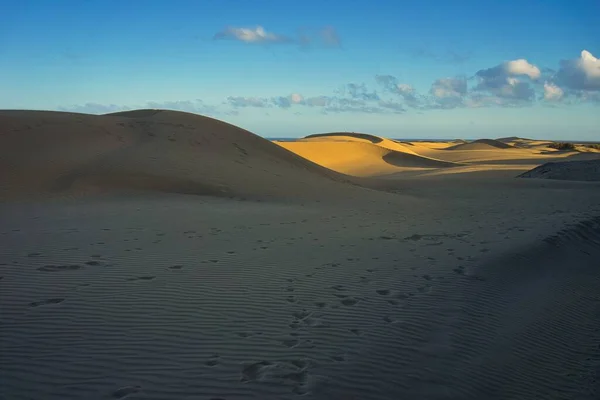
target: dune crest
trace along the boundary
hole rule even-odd
[[[359,134],[355,135],[342,133],[315,135],[293,142],[278,142],[279,145],[303,157],[327,168],[344,174],[361,177],[379,176],[388,175],[407,169],[422,169],[455,167],[460,164],[419,155],[408,146],[386,139],[371,135]]]
[[[600,159],[590,159],[592,160],[569,161],[554,162],[546,163],[520,175],[517,177],[524,178],[549,179],[562,180],[585,181],[600,181]]]
[[[260,197],[265,196],[308,196],[325,193],[347,181],[345,177],[302,158],[248,131],[221,121],[198,115],[173,111],[151,110],[137,110],[100,116],[57,112],[25,111],[0,111],[0,198],[17,198],[30,195],[68,192],[79,195],[90,192],[104,192],[117,189],[136,189],[220,196]]]
[[[472,142],[457,145],[446,148],[446,150],[484,150],[501,149],[505,149],[514,148],[511,145],[498,140],[490,139],[480,139]]]

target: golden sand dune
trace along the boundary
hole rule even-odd
[[[364,133],[344,132],[334,132],[332,133],[315,134],[307,136],[299,141],[332,141],[355,142],[371,143],[383,148],[396,151],[399,151],[412,154],[416,154],[412,148],[412,143],[403,143],[378,136]]]
[[[447,150],[481,150],[504,149],[509,149],[514,147],[499,140],[487,139],[480,139],[472,142],[461,144],[455,145],[447,148]]]
[[[393,150],[388,147],[404,148],[403,145],[392,142],[384,147],[377,144],[348,140],[348,141],[336,139],[330,141],[320,138],[303,140],[292,142],[278,142],[279,145],[305,158],[325,167],[341,173],[360,177],[389,175],[405,169],[418,168],[444,168],[457,166],[459,164],[418,155],[413,152]]]
[[[225,196],[286,196],[309,195],[317,189],[321,194],[345,179],[341,176],[285,150],[267,140],[235,126],[203,116],[173,111],[138,110],[101,116],[55,112],[5,111],[0,113],[0,197],[13,197],[40,192],[63,192],[80,193],[118,188],[129,189],[140,189]]]

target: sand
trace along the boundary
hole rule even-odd
[[[339,145],[380,168],[389,149],[373,150],[377,143],[347,140],[307,139],[309,160],[239,128],[197,115],[144,109],[123,115],[95,116],[62,113],[0,112],[0,156],[1,163],[0,246],[0,398],[13,399],[366,399],[598,399],[600,269],[600,183],[547,179],[516,179],[517,175],[548,161],[572,160],[574,155],[532,149],[444,150],[457,143],[403,145],[413,150],[402,154],[462,165],[409,167],[392,163],[388,171],[354,175],[326,169],[316,161],[326,162],[324,145],[343,171],[351,162],[338,154]]]
[[[600,159],[592,159],[594,160],[574,161],[553,162],[544,164],[520,175],[519,177],[527,178],[550,179],[566,180],[589,181],[600,181]]]

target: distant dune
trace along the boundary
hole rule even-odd
[[[586,181],[600,181],[600,159],[591,159],[593,160],[552,162],[544,164],[518,176],[524,178],[550,179],[561,180]]]
[[[517,141],[526,141],[531,139],[529,139],[516,136],[511,136],[509,137],[505,137],[494,139],[497,141],[499,141],[505,143],[509,143]]]
[[[0,111],[0,198],[15,198],[38,193],[58,193],[83,194],[90,191],[99,192],[116,189],[138,189],[224,196],[303,196],[330,191],[346,179],[337,173],[326,169],[296,155],[267,140],[235,126],[207,117],[174,111],[137,110],[100,116],[57,112],[27,111]]]
[[[447,148],[447,150],[481,150],[504,149],[512,148],[514,147],[501,141],[492,139],[480,139],[469,143],[460,144],[453,146]]]
[[[360,134],[335,133],[331,134],[313,135],[295,142],[278,142],[279,145],[326,168],[334,170],[344,174],[362,177],[388,175],[409,168],[445,168],[458,166],[459,164],[418,155],[407,145],[371,135]]]
[[[417,154],[410,147],[412,143],[405,143],[370,134],[345,132],[336,132],[332,133],[327,133],[310,135],[298,141],[325,141],[329,142],[333,141],[352,142],[358,142],[371,143],[383,148],[413,154]]]
[[[326,138],[330,139],[334,137],[350,138],[354,138],[363,139],[371,142],[372,143],[381,143],[384,139],[381,137],[369,134],[362,133],[348,132],[332,132],[330,133],[324,133],[307,135],[304,139],[322,138]]]

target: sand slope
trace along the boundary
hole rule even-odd
[[[447,148],[447,150],[480,150],[503,149],[509,149],[514,147],[499,140],[487,139],[480,139],[472,142],[457,145],[453,146]]]
[[[600,181],[600,159],[591,159],[593,160],[553,162],[546,163],[518,176],[524,178],[552,179],[563,180],[588,181]]]
[[[334,133],[330,134],[313,135],[297,141],[289,142],[276,142],[281,146],[303,157],[327,168],[344,174],[361,177],[379,176],[392,174],[405,169],[422,168],[443,168],[454,167],[459,164],[427,157],[418,154],[408,145],[371,135],[363,134]]]
[[[0,112],[0,197],[8,198],[38,193],[85,193],[91,191],[103,192],[115,189],[136,189],[225,196],[292,196],[326,192],[330,187],[344,178],[243,129],[203,116],[172,111],[138,110],[111,115],[99,116],[54,112],[6,111]]]
[[[407,208],[400,197],[380,201],[369,192],[343,205],[254,202],[164,193],[79,198],[72,202],[0,205],[0,304],[0,351],[1,398],[13,399],[75,400],[84,399],[227,399],[296,400],[300,398],[324,400],[357,398],[371,400],[422,399],[508,399],[597,398],[595,374],[600,359],[598,306],[600,222],[581,213],[598,213],[600,190],[571,182],[543,182],[550,190],[532,180],[496,181],[483,186],[475,180],[459,184],[451,180],[438,180],[435,184],[412,182],[410,186],[423,200]]]
[[[334,132],[332,133],[326,133],[309,135],[298,141],[323,141],[328,142],[335,141],[371,143],[383,148],[396,151],[413,154],[416,154],[412,148],[412,143],[403,143],[378,136],[364,133],[338,132]]]

